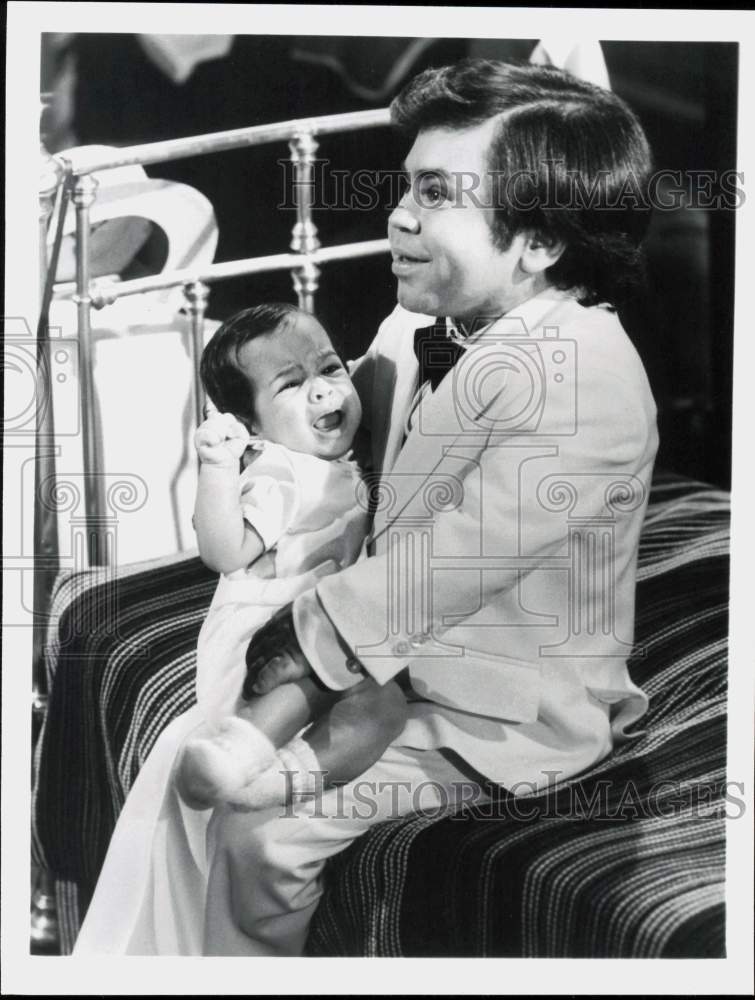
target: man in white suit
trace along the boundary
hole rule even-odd
[[[611,307],[630,286],[648,213],[641,197],[651,168],[647,143],[635,117],[615,96],[559,71],[474,61],[420,74],[392,104],[393,120],[413,142],[405,163],[410,187],[388,221],[399,304],[352,373],[362,398],[370,449],[369,500],[375,516],[366,559],[322,581],[258,634],[248,654],[247,695],[312,673],[327,687],[346,691],[364,680],[402,677],[408,700],[408,723],[386,754],[355,783],[303,797],[285,809],[216,813],[211,832],[212,860],[204,947],[212,954],[297,955],[303,951],[325,861],[381,819],[479,797],[486,781],[520,794],[579,773],[604,757],[646,709],[647,698],[630,680],[625,664],[632,644],[637,547],[657,443],[655,408],[641,363]],[[335,720],[330,739],[344,738]]]

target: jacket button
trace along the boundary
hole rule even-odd
[[[400,641],[393,646],[393,652],[398,655],[405,655],[409,653],[411,648],[408,642]]]
[[[422,646],[426,640],[424,636],[419,634],[415,634],[410,637],[409,641],[412,648],[418,648]]]

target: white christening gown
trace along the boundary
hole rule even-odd
[[[172,773],[180,746],[194,729],[234,711],[245,674],[245,652],[252,635],[281,607],[315,585],[318,579],[356,561],[362,548],[367,522],[357,465],[347,458],[330,462],[266,442],[262,450],[242,472],[240,485],[243,514],[265,541],[266,553],[250,568],[221,576],[207,617],[200,632],[197,656],[197,704],[171,722],[159,737],[132,786],[118,820],[94,894],[75,946],[74,954],[200,955],[202,950],[207,872],[204,837],[213,810],[193,811],[183,804],[173,786]]]

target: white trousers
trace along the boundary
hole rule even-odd
[[[438,815],[444,806],[483,800],[482,789],[437,750],[417,750],[391,745],[380,760],[357,779],[342,787],[328,790],[318,802],[305,801],[293,806],[257,812],[243,812],[227,807],[215,811],[208,833],[210,872],[205,914],[204,953],[210,955],[297,956],[303,953],[310,922],[322,893],[322,870],[327,859],[346,848],[374,824],[420,810],[426,815]]]

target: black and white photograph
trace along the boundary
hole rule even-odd
[[[7,990],[19,994],[700,994],[750,995],[753,987],[752,652],[748,634],[748,511],[753,231],[751,193],[755,15],[751,11],[209,4],[10,3],[7,31],[3,651],[3,960]]]

